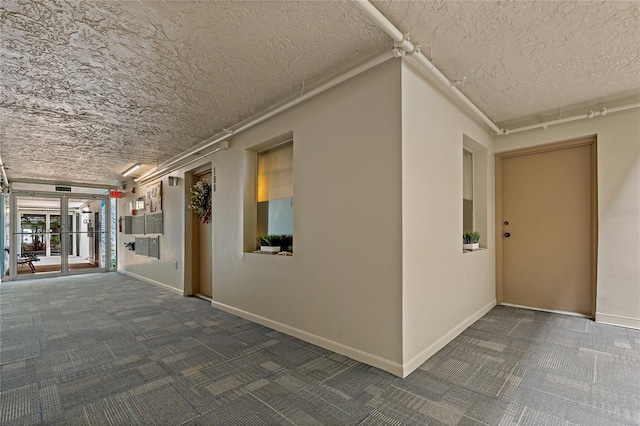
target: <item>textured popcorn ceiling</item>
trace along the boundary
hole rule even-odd
[[[371,2],[404,32],[409,32],[412,40],[422,44],[421,50],[451,80],[467,79],[457,87],[490,118],[495,122],[502,123],[563,107],[593,103],[605,98],[631,96],[640,91],[640,1],[432,1],[418,2],[376,1]]]
[[[45,1],[2,1],[2,46],[0,116],[2,122],[0,155],[7,166],[9,178],[65,179],[75,181],[118,182],[121,172],[136,162],[155,165],[181,152],[217,132],[301,90],[303,82],[310,84],[376,52],[389,42],[384,34],[365,20],[352,3],[310,2],[181,1],[177,2]]]
[[[138,161],[148,168],[166,160],[214,134],[294,94],[302,88],[392,45],[389,39],[351,2],[321,1],[231,1],[177,2],[6,0],[0,3],[1,36],[0,89],[0,152],[10,179],[32,178],[115,184],[122,179],[121,172]],[[458,87],[492,119],[503,122],[559,108],[637,92],[640,86],[640,2],[523,2],[387,1],[374,3],[403,31],[407,31],[450,79],[468,78]]]

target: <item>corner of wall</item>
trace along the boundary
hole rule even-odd
[[[402,282],[403,374],[407,375],[458,335],[467,327],[495,306],[495,277],[493,233],[494,228],[493,145],[490,130],[411,65],[407,63],[402,68],[402,167],[403,273]],[[462,248],[463,211],[462,149],[465,141],[481,153],[484,189],[478,196],[483,198],[476,206],[482,210],[486,224],[484,231],[486,250],[464,254]]]
[[[426,361],[458,336],[465,330],[475,322],[481,318],[497,305],[495,299],[465,319],[460,323],[408,361],[405,362],[402,367],[402,378],[406,377],[421,366]]]

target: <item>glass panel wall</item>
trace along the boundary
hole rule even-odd
[[[110,229],[110,250],[111,254],[110,263],[110,270],[114,271],[117,270],[117,252],[116,248],[117,244],[116,215],[117,217],[116,204],[116,199],[110,199],[110,222],[111,220]]]
[[[14,233],[16,253],[16,271],[17,275],[40,273],[57,273],[61,272],[60,244],[61,232],[60,212],[61,204],[59,198],[20,196],[16,196],[16,228]]]
[[[109,198],[92,195],[62,195],[41,193],[31,194],[14,192],[10,203],[12,210],[10,218],[13,221],[9,229],[8,220],[3,221],[10,239],[5,246],[5,263],[2,269],[2,276],[12,279],[29,279],[41,275],[65,275],[69,273],[92,272],[109,270],[111,262],[115,257],[111,251],[116,248],[109,238],[113,231],[109,225],[114,221],[110,216]]]
[[[70,225],[69,229],[71,230],[69,238],[75,248],[71,250],[68,259],[68,263],[69,271],[88,270],[93,270],[106,268],[104,243],[105,239],[105,233],[102,229],[105,215],[104,206],[107,201],[82,198],[68,198],[68,209]]]
[[[3,250],[2,263],[0,263],[0,281],[5,280],[9,272],[10,252],[10,204],[8,195],[0,192],[0,243],[2,244]]]

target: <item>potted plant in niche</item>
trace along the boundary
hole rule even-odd
[[[269,234],[258,237],[257,239],[260,246],[260,251],[267,252],[276,253],[280,251],[280,243],[279,236],[274,234]]]
[[[284,234],[280,236],[281,238],[281,251],[290,252],[292,252],[293,239],[293,235]]]
[[[292,243],[292,236],[283,234],[266,234],[268,235],[259,236],[257,240],[260,246],[260,251],[264,252],[277,253],[283,250],[288,250]]]
[[[480,234],[475,231],[469,232],[463,232],[463,250],[477,250],[479,247],[479,242]]]

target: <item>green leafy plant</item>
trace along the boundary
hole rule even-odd
[[[272,245],[275,235],[264,235],[257,238],[258,244],[261,246],[272,246]]]
[[[285,234],[269,234],[258,237],[257,240],[260,246],[265,246],[276,247],[274,246],[287,247],[292,245],[293,236]]]
[[[24,250],[33,251],[42,251],[46,250],[45,240],[43,234],[45,233],[46,229],[45,217],[41,215],[31,214],[25,214],[21,216],[21,226],[23,230],[30,229],[31,231],[31,247],[26,246]]]
[[[210,222],[212,209],[212,189],[210,183],[203,181],[197,181],[191,189],[191,201],[188,207],[193,210],[198,219],[198,223],[206,224]]]
[[[50,240],[52,248],[60,249],[61,247],[60,241],[60,237],[57,235],[52,235],[50,238]]]
[[[478,243],[478,242],[480,238],[480,234],[475,231],[471,231],[473,232],[464,232],[463,235],[463,244],[471,244]]]

